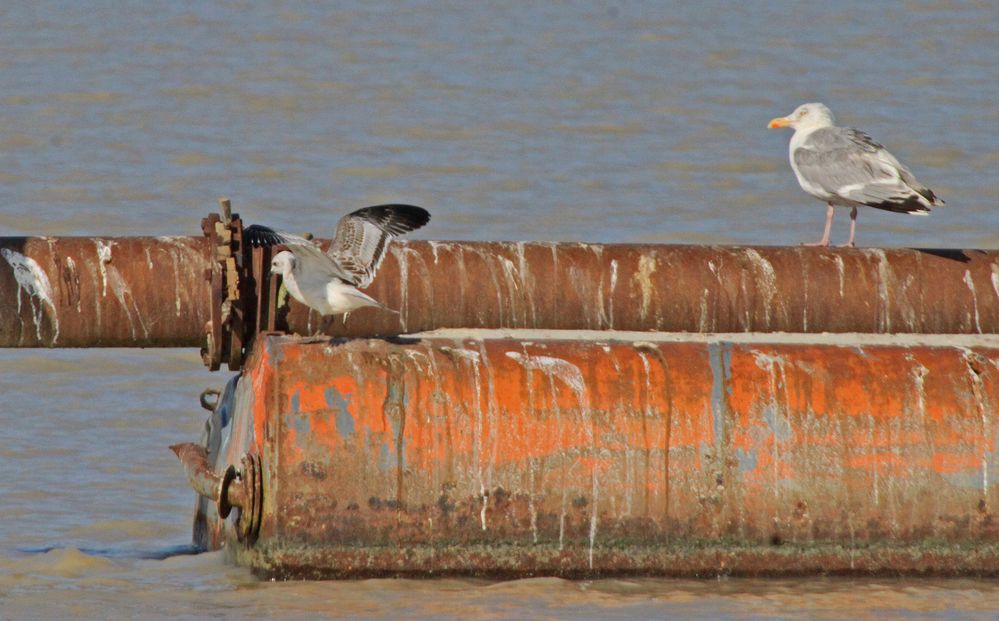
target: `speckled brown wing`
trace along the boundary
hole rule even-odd
[[[333,240],[327,253],[340,267],[349,278],[350,283],[360,288],[367,287],[372,281],[391,241],[394,237],[421,227],[430,221],[430,214],[423,208],[411,205],[389,204],[362,208],[345,216],[339,221]]]

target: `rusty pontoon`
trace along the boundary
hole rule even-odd
[[[206,549],[225,547],[230,557],[267,577],[437,576],[776,575],[805,573],[999,575],[996,512],[999,346],[999,251],[842,249],[526,243],[411,242],[395,245],[369,292],[401,313],[357,312],[326,337],[302,338],[281,333],[312,334],[319,320],[296,305],[286,315],[277,305],[277,284],[265,278],[266,250],[242,247],[240,219],[225,211],[204,221],[202,238],[8,238],[1,241],[0,304],[6,305],[0,343],[8,347],[201,346],[207,366],[237,371],[213,408],[203,441],[174,446],[199,497],[194,540]]]

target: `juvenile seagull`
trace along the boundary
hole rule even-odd
[[[795,130],[789,145],[790,164],[802,189],[828,205],[826,222],[822,240],[805,245],[828,246],[835,205],[851,207],[850,237],[845,246],[854,247],[857,207],[863,205],[895,212],[926,216],[931,207],[945,204],[932,191],[917,181],[911,172],[883,147],[860,130],[835,126],[832,112],[822,103],[808,103],[800,106],[788,116],[776,118],[769,122],[769,128],[791,127]]]
[[[323,252],[316,244],[302,237],[278,232],[264,226],[252,225],[244,229],[244,241],[254,246],[273,247],[279,251],[272,257],[270,274],[280,274],[289,293],[294,299],[326,316],[348,313],[359,308],[370,306],[392,311],[359,289],[367,287],[373,280],[391,240],[404,233],[420,228],[430,220],[430,214],[424,208],[408,205],[390,204],[362,208],[342,217],[338,223],[334,237],[327,252]]]

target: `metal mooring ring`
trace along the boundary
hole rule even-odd
[[[211,388],[206,388],[200,395],[199,400],[202,408],[213,413],[218,403],[221,392],[219,389]],[[214,399],[210,400],[210,399],[208,399],[214,395]]]

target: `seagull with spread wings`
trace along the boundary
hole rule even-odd
[[[857,206],[868,206],[889,211],[925,216],[931,208],[945,203],[931,190],[916,180],[912,172],[882,146],[860,130],[835,126],[832,112],[822,103],[808,103],[800,106],[788,116],[776,118],[769,122],[769,128],[789,127],[795,130],[789,145],[790,163],[802,190],[827,203],[827,217],[821,241],[806,245],[828,246],[835,205],[851,207],[850,236],[846,246],[853,247],[856,229]]]
[[[281,275],[289,294],[295,299],[325,316],[343,314],[345,318],[349,312],[367,306],[391,310],[359,289],[365,288],[372,282],[392,239],[404,233],[420,228],[430,221],[430,213],[423,208],[411,205],[389,204],[362,208],[342,217],[338,223],[334,237],[327,252],[323,252],[316,244],[302,237],[276,231],[262,225],[251,225],[244,230],[244,240],[251,245],[271,247],[277,250],[272,259],[270,273]]]

